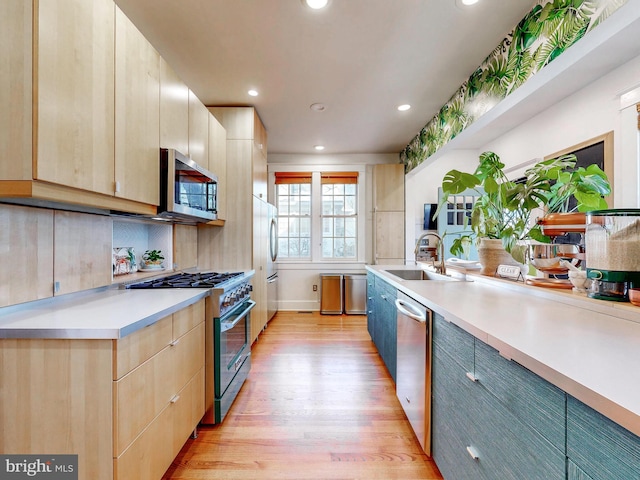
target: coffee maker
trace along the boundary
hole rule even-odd
[[[566,263],[560,260],[565,260],[577,268],[585,259],[584,235],[586,228],[586,217],[584,213],[553,213],[541,218],[537,221],[542,233],[552,239],[552,243],[532,243],[529,247],[529,257],[534,267],[545,274],[555,276],[566,275],[569,269]]]
[[[592,281],[587,295],[592,298],[614,301],[629,301],[628,294],[628,288],[640,287],[640,209],[612,209],[587,212],[586,246],[587,277]]]

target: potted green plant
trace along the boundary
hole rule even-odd
[[[142,257],[144,264],[144,269],[159,269],[163,268],[164,257],[161,250],[157,250],[153,249],[154,250],[146,250]]]
[[[454,169],[446,173],[442,182],[443,198],[435,214],[447,203],[449,196],[459,194],[470,188],[480,195],[471,210],[469,236],[475,237],[481,255],[482,242],[485,238],[492,241],[493,248],[503,248],[519,264],[525,263],[526,246],[522,241],[531,239],[546,243],[551,239],[543,234],[539,225],[531,220],[532,213],[538,209],[543,209],[545,213],[569,211],[569,201],[575,198],[576,206],[572,209],[582,212],[608,208],[604,197],[610,193],[610,187],[606,174],[596,165],[575,168],[576,155],[565,155],[552,159],[539,162],[525,171],[525,180],[517,183],[509,180],[504,171],[505,165],[494,152],[483,152],[479,158],[479,164],[473,173],[462,172]]]

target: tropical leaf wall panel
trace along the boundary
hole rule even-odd
[[[489,55],[478,68],[399,155],[407,173],[420,164],[525,82],[560,55],[624,4],[628,0],[539,0],[532,9]]]

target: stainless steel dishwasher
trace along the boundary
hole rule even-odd
[[[431,347],[432,312],[415,300],[402,292],[398,291],[395,303],[397,311],[397,357],[396,394],[415,433],[424,451],[427,455],[431,454]]]

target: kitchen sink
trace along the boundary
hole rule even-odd
[[[382,270],[385,272],[392,275],[397,277],[403,280],[421,280],[444,281],[456,281],[458,280],[449,276],[436,273],[419,269],[414,269],[408,270]]]

